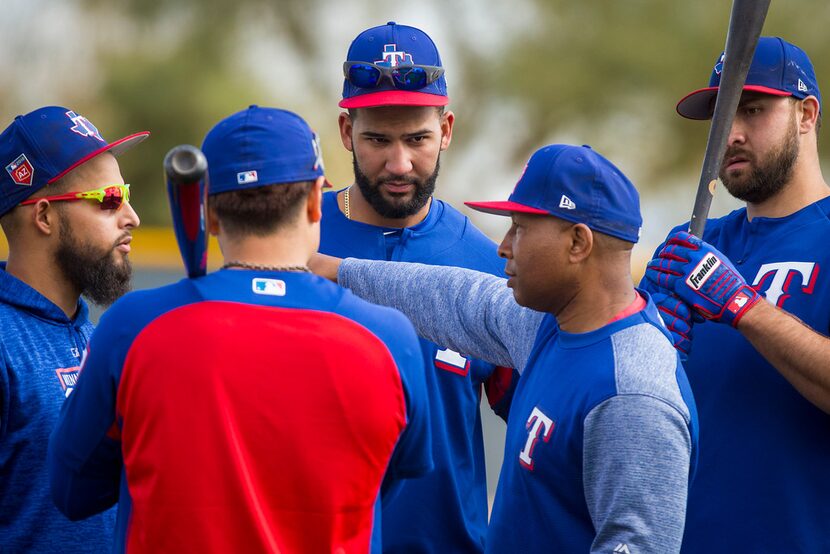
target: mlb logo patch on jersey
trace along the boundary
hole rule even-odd
[[[252,281],[252,289],[255,294],[274,296],[285,296],[286,292],[286,286],[284,281],[278,279],[260,278],[254,278]]]
[[[32,186],[33,174],[34,170],[32,165],[27,158],[25,154],[20,154],[14,161],[5,166],[6,170],[9,174],[15,184],[26,186]]]
[[[247,184],[254,183],[258,181],[257,171],[251,170],[252,171],[238,172],[237,177],[238,184],[242,185]]]
[[[63,389],[66,397],[68,397],[73,391],[78,379],[80,372],[80,367],[71,367],[69,368],[60,368],[56,369],[56,374]]]
[[[443,350],[437,350],[435,358],[435,366],[441,369],[465,376],[469,373],[470,364],[470,360],[456,352],[449,349],[445,349]]]

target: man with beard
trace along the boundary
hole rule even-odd
[[[822,175],[816,146],[821,117],[821,98],[812,63],[802,50],[779,38],[761,37],[731,131],[719,176],[730,194],[746,202],[746,207],[708,222],[702,241],[685,232],[686,224],[675,229],[648,268],[643,285],[663,295],[664,319],[674,331],[676,347],[688,356],[685,366],[697,401],[701,427],[700,465],[691,491],[683,549],[687,552],[829,552],[830,536],[826,529],[830,518],[830,415],[830,339],[830,290],[826,270],[830,265],[829,233],[830,191]],[[721,55],[708,87],[691,93],[678,103],[677,112],[690,119],[710,119],[720,79]]]
[[[441,152],[450,145],[455,114],[445,108],[449,101],[441,58],[431,38],[419,29],[390,22],[361,32],[350,46],[344,66],[343,98],[339,105],[349,111],[340,114],[339,125],[343,146],[353,154],[355,184],[337,192],[324,195],[321,252],[335,256],[459,266],[501,276],[504,266],[493,243],[452,206],[433,197]],[[488,509],[480,408],[481,388],[485,389],[495,413],[506,417],[515,371],[486,363],[421,338],[421,346],[426,365],[432,417],[432,435],[435,469],[429,476],[405,482],[397,496],[383,505],[383,545],[386,551],[429,552],[478,552],[483,551]]]
[[[108,144],[90,120],[65,107],[44,107],[17,118],[0,134],[0,161],[5,170],[0,173],[0,222],[9,244],[9,261],[0,265],[0,320],[2,324],[0,370],[0,548],[5,552],[101,552],[110,548],[115,514],[110,512],[81,523],[71,523],[56,510],[51,497],[46,469],[47,442],[65,398],[73,391],[92,326],[82,294],[99,305],[108,305],[129,288],[131,231],[140,221],[129,203],[129,185],[125,185],[115,156],[149,136],[141,132]]]

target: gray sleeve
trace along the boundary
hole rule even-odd
[[[362,260],[348,258],[341,263],[338,275],[338,282],[366,300],[398,309],[408,316],[421,336],[458,352],[498,365],[515,368],[521,372],[526,364],[543,314],[518,305],[506,285],[506,281],[488,274],[460,268],[409,263]]]
[[[691,436],[685,419],[679,411],[667,403],[653,396],[632,394],[614,396],[594,408],[585,419],[583,476],[586,502],[597,533],[590,552],[672,553],[679,552],[684,529],[691,451]],[[625,545],[629,548],[622,551],[620,545]]]

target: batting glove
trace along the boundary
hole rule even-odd
[[[671,236],[656,258],[647,265],[646,277],[655,284],[676,294],[678,298],[689,305],[704,318],[717,322],[727,323],[735,327],[743,315],[761,299],[760,295],[750,287],[726,257],[711,245],[684,231],[678,231]]]
[[[656,305],[660,316],[672,338],[673,344],[683,362],[687,361],[691,348],[693,324],[704,320],[700,316],[674,294],[664,290],[660,289],[649,293]]]

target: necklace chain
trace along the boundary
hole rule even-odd
[[[350,192],[351,186],[345,189],[344,198],[344,213],[347,219],[351,220],[350,213]]]
[[[252,264],[239,261],[231,261],[223,265],[221,269],[238,268],[263,271],[286,272],[302,272],[311,273],[310,269],[306,265],[288,266],[275,266]]]

